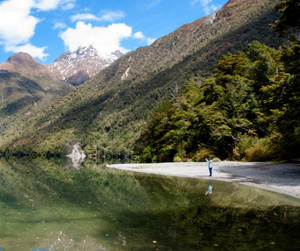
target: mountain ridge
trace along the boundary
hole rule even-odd
[[[12,72],[18,72],[28,76],[45,76],[54,78],[56,80],[69,83],[75,86],[81,85],[83,83],[88,80],[123,55],[120,51],[113,52],[105,55],[100,55],[94,47],[91,45],[89,46],[81,46],[75,51],[65,51],[51,64],[45,65],[40,63],[36,60],[28,53],[20,52],[9,57],[7,61],[0,64],[0,69]]]
[[[0,69],[12,72],[19,72],[26,75],[45,75],[49,76],[52,74],[49,74],[47,67],[43,65],[33,58],[30,54],[22,52],[13,55],[9,57],[7,61],[0,64]]]

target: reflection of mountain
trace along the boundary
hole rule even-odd
[[[49,161],[36,159],[29,162],[23,159],[12,162],[0,162],[0,224],[1,246],[10,250],[7,245],[19,238],[18,244],[25,250],[24,246],[49,248],[48,243],[53,244],[59,237],[61,242],[56,242],[57,247],[72,245],[80,250],[97,243],[107,250],[151,250],[155,240],[160,250],[199,250],[219,244],[224,249],[241,249],[245,246],[252,251],[259,245],[264,250],[270,245],[270,241],[276,240],[276,245],[282,246],[291,250],[299,244],[298,236],[291,234],[299,228],[300,202],[291,197],[245,186],[214,181],[214,195],[208,198],[202,194],[207,187],[207,180],[176,178],[128,173],[95,165],[88,165],[78,171],[65,169],[66,162],[62,159],[57,159],[55,163]]]

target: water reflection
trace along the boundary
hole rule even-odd
[[[299,200],[267,191],[239,185],[214,181],[214,196],[205,196],[203,191],[212,191],[212,181],[192,179],[175,178],[131,173],[110,169],[90,163],[78,170],[67,168],[68,162],[63,159],[48,161],[35,159],[29,162],[23,159],[0,162],[0,245],[6,251],[32,250],[37,247],[49,250],[209,250],[217,246],[226,250],[276,249],[281,250],[297,248],[300,244],[297,234],[300,224]]]
[[[212,180],[210,180],[209,183],[207,190],[205,193],[205,195],[212,195],[212,187],[213,189],[212,184]]]

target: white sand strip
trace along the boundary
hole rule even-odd
[[[194,162],[172,163],[135,164],[121,164],[107,165],[107,167],[123,170],[144,173],[148,173],[160,175],[186,177],[218,180],[228,182],[232,182],[270,190],[285,194],[287,194],[300,199],[300,164],[291,164],[287,163],[281,164],[274,164],[266,162],[245,162],[223,161],[221,162],[213,162],[213,176],[209,178],[208,166],[206,162]]]

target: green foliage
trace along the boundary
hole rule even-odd
[[[299,149],[300,116],[299,111],[300,104],[299,79],[299,40],[293,40],[290,47],[283,47],[278,50],[271,48],[256,41],[248,45],[245,51],[234,54],[228,53],[221,58],[214,71],[214,75],[200,84],[196,82],[187,82],[180,91],[181,96],[176,97],[162,109],[157,109],[137,143],[140,147],[135,149],[138,155],[146,147],[150,146],[158,160],[182,160],[186,158],[192,158],[197,161],[202,161],[206,157],[210,155],[218,156],[222,159],[229,158],[251,161],[263,161],[275,159],[291,159],[300,157],[295,149]]]
[[[279,32],[285,32],[290,28],[295,27],[299,28],[300,26],[300,18],[299,20],[300,12],[300,5],[299,0],[285,0],[278,3],[275,7],[275,9],[281,13],[279,20],[278,19],[275,26],[275,30]]]
[[[141,162],[150,163],[154,162],[153,161],[153,155],[152,150],[150,146],[147,146],[144,150],[143,148],[143,152],[140,159]]]
[[[199,162],[204,161],[205,158],[212,155],[212,151],[211,150],[206,148],[201,148],[200,145],[198,149],[195,153],[193,157],[193,160]]]
[[[274,144],[274,137],[268,137],[260,138],[254,135],[251,136],[247,134],[246,134],[239,136],[239,141],[236,147],[233,151],[234,158],[237,160],[250,161],[261,161],[276,160],[277,154],[277,150],[278,150]]]
[[[244,158],[241,160],[248,161],[261,161],[276,160],[275,155],[274,157],[275,151],[272,147],[272,141],[271,141],[267,138],[263,138],[259,140],[256,141],[254,145],[247,149],[246,148],[245,154],[246,154]]]

